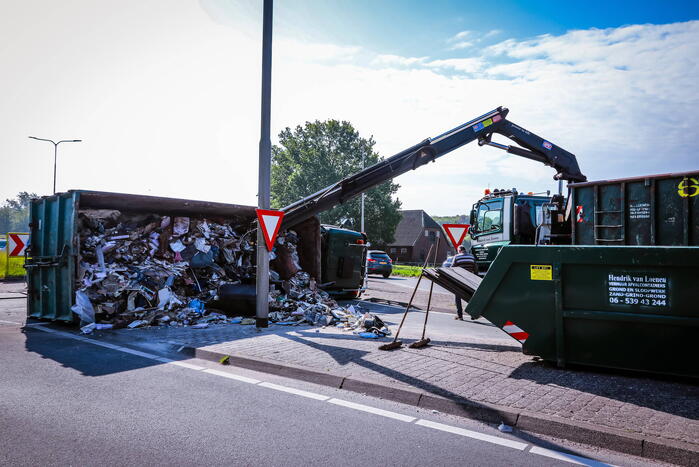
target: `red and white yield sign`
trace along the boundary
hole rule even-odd
[[[443,224],[443,229],[444,227],[446,233],[453,245],[456,250],[460,244],[461,245],[467,233],[470,226],[469,224]]]
[[[13,257],[19,256],[23,256],[29,241],[29,234],[15,233],[8,233],[8,239],[7,246],[8,256]]]
[[[284,213],[283,211],[279,211],[256,209],[256,211],[260,227],[268,249],[268,251],[272,251],[276,237],[281,226]]]

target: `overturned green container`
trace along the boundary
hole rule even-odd
[[[699,327],[699,247],[581,246],[509,246],[502,249],[465,310],[473,317],[484,317],[522,343],[524,354],[539,356],[560,366],[576,364],[666,374],[699,377],[699,365],[696,360],[696,337]]]

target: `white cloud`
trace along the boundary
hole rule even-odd
[[[406,66],[416,65],[424,63],[429,57],[405,57],[396,55],[388,54],[382,54],[377,56],[373,59],[372,63],[382,66],[389,66],[393,65]]]
[[[462,41],[460,42],[455,43],[449,48],[452,50],[456,50],[468,48],[472,47],[474,43],[470,41]]]
[[[451,42],[457,42],[463,40],[472,35],[472,31],[465,30],[458,33],[451,37],[448,41]]]
[[[471,31],[466,30],[458,33],[448,39],[447,38],[447,43],[451,44],[449,48],[451,50],[456,50],[468,48],[473,46],[473,40],[465,40],[475,34]]]
[[[432,68],[443,69],[449,69],[467,73],[472,73],[481,70],[485,63],[479,58],[453,58],[449,59],[435,60],[425,63],[425,66]]]

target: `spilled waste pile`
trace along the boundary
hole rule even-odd
[[[83,333],[103,329],[160,325],[204,328],[217,323],[254,324],[255,320],[244,316],[240,309],[222,306],[218,294],[224,287],[254,287],[256,269],[254,263],[256,230],[254,223],[238,224],[221,219],[202,219],[144,214],[129,214],[115,210],[88,210],[80,212],[78,229],[80,245],[80,256],[75,304],[71,309],[81,318]],[[334,325],[350,330],[373,330],[379,334],[384,326],[375,326],[374,315],[359,312],[354,307],[342,308],[300,268],[296,245],[298,237],[293,230],[279,236],[276,244],[284,249],[293,265],[293,276],[282,281],[278,272],[270,269],[270,321],[285,325],[308,324],[323,326]],[[269,258],[276,259],[273,251]]]

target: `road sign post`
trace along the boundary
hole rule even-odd
[[[271,98],[271,69],[272,47],[272,18],[273,0],[264,0],[263,13],[262,81],[261,100],[261,134],[259,148],[258,208],[265,210],[269,209],[270,205],[271,177],[271,151],[270,128]],[[268,301],[269,291],[269,254],[261,225],[258,225],[257,233],[256,278],[256,325],[259,329],[268,327],[268,321],[269,305]]]

